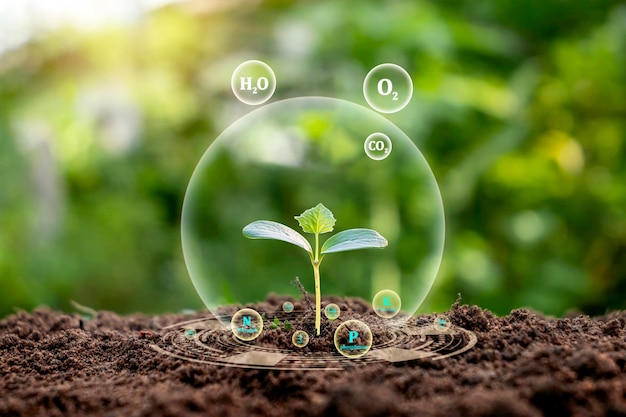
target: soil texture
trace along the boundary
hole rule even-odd
[[[479,341],[469,352],[439,361],[419,360],[396,364],[378,363],[341,371],[293,371],[255,370],[198,364],[162,355],[149,348],[163,327],[207,314],[157,316],[135,315],[124,317],[108,312],[99,312],[91,319],[43,309],[31,313],[21,312],[0,321],[0,416],[221,416],[408,416],[626,416],[626,312],[618,312],[592,319],[586,316],[574,316],[562,319],[547,318],[525,309],[515,310],[505,317],[497,317],[480,307],[456,304],[446,313],[454,324],[474,332]],[[352,299],[336,299],[348,308],[367,310],[367,303]],[[283,301],[280,297],[271,297],[257,309],[280,308]],[[276,329],[278,343],[289,343],[289,338]],[[276,341],[265,337],[257,342],[270,345]]]

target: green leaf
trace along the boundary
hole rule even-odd
[[[284,324],[284,326],[285,330],[289,331],[293,328],[292,327],[291,323],[287,320],[285,320],[283,324]]]
[[[321,203],[316,206],[305,211],[300,215],[294,217],[298,221],[304,232],[308,233],[319,234],[327,233],[332,231],[336,221],[331,211]]]
[[[244,236],[250,239],[271,239],[278,240],[290,243],[300,247],[312,254],[312,249],[310,244],[305,237],[300,234],[296,231],[286,226],[276,222],[263,220],[253,222],[244,227],[242,232]]]
[[[387,240],[374,230],[359,228],[357,229],[351,229],[340,232],[330,237],[322,246],[321,253],[323,254],[370,248],[385,248],[388,244]]]

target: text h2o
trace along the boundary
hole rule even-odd
[[[257,94],[258,90],[265,91],[269,86],[269,82],[268,78],[264,77],[259,77],[256,82],[255,86],[252,85],[252,77],[240,77],[240,90],[244,91],[245,90],[249,91],[252,90],[252,94]]]

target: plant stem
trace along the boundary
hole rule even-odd
[[[316,327],[317,335],[320,336],[321,318],[321,301],[320,278],[319,267],[320,263],[319,256],[319,234],[315,232],[315,258],[313,262],[314,276],[315,283],[316,303]]]
[[[317,335],[320,336],[321,318],[321,299],[320,282],[319,265],[316,260],[316,262],[314,265],[315,293],[316,291],[316,325]]]

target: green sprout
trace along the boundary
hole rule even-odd
[[[243,236],[252,239],[273,239],[287,242],[300,247],[308,252],[314,272],[316,303],[316,325],[317,335],[320,335],[321,307],[320,275],[319,268],[325,254],[368,248],[383,248],[387,246],[387,240],[374,230],[361,228],[342,231],[328,238],[320,248],[319,235],[333,231],[336,220],[330,210],[320,203],[316,206],[305,211],[300,215],[295,217],[304,232],[314,234],[315,238],[315,250],[313,250],[308,240],[298,232],[282,224],[272,221],[261,220],[252,222],[243,228]]]
[[[270,329],[276,329],[280,326],[280,322],[278,318],[276,316],[273,321],[270,325]]]
[[[281,324],[280,320],[276,317],[274,317],[273,321],[270,323],[269,328],[272,329],[277,329],[281,327]],[[287,320],[286,319],[283,323],[283,325],[284,329],[288,331],[292,330],[293,327],[291,323]]]

